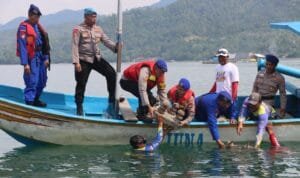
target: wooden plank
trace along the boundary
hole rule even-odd
[[[119,99],[119,110],[125,121],[132,122],[137,122],[138,120],[135,113],[133,112],[129,103],[127,99],[122,97],[122,98]]]

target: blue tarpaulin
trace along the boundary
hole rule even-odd
[[[285,22],[275,23],[271,23],[271,27],[277,29],[287,29],[292,31],[299,35],[300,35],[300,21],[296,21],[298,22]]]

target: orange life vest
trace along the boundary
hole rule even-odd
[[[25,21],[23,21],[20,25],[26,26],[26,31],[22,32],[17,32],[21,35],[25,35],[26,37],[26,46],[29,59],[30,59],[34,58],[35,54],[36,43],[36,39],[37,35],[34,29],[31,24]],[[17,45],[16,54],[19,58],[20,54],[20,47],[17,41]],[[17,37],[18,39],[18,35],[17,33]],[[22,39],[22,36],[21,37]]]
[[[173,86],[169,91],[168,94],[168,98],[174,103],[179,103],[181,105],[185,106],[187,102],[190,98],[190,97],[194,96],[193,97],[195,96],[193,91],[191,89],[187,90],[183,96],[184,97],[178,98],[177,99],[176,94],[177,86],[179,85],[177,85]]]
[[[139,62],[128,67],[123,73],[126,78],[130,80],[132,80],[138,82],[138,80],[141,68],[144,67],[149,67],[150,69],[151,74],[150,75],[148,78],[147,83],[147,89],[151,89],[157,85],[160,89],[164,89],[165,87],[165,82],[164,75],[162,75],[157,78],[156,79],[154,68],[156,60],[147,60],[145,61]]]

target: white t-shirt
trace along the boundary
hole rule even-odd
[[[232,82],[239,82],[239,72],[237,66],[229,62],[228,64],[222,65],[218,64],[216,67],[216,92],[218,93],[221,91],[227,91],[231,96],[232,94]]]

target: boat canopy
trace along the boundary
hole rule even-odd
[[[271,25],[271,28],[278,29],[287,29],[292,31],[299,35],[300,35],[300,21],[295,21],[297,22],[287,22],[273,23],[269,24]]]

